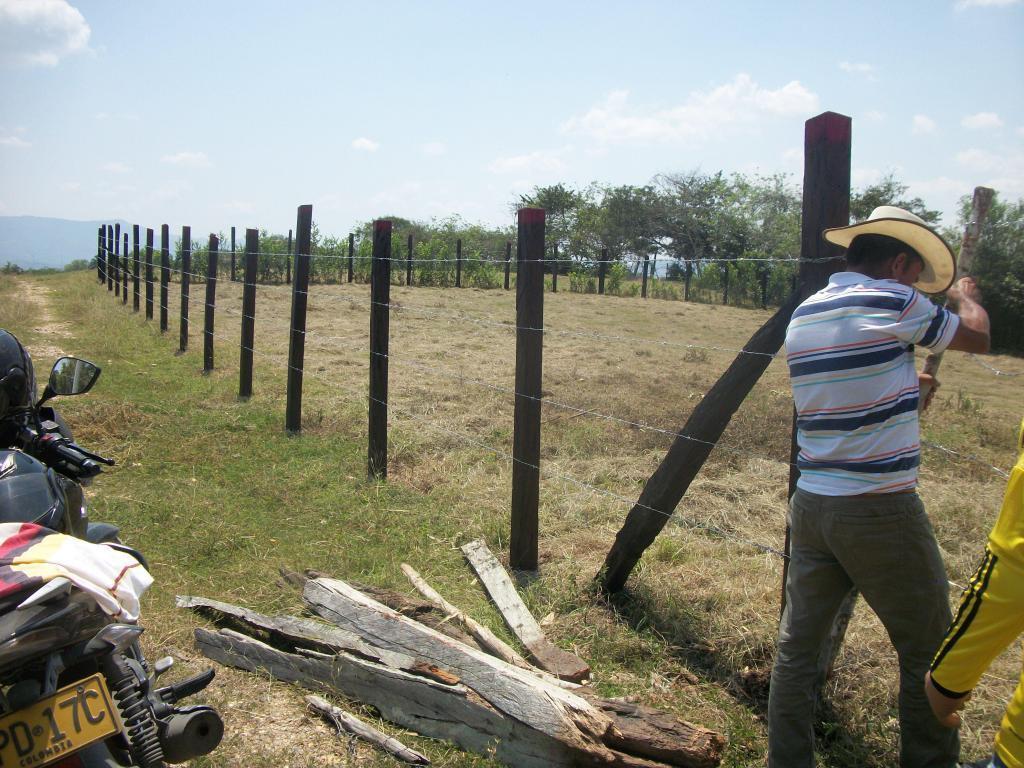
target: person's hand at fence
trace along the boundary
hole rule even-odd
[[[960,713],[972,696],[970,692],[958,698],[948,696],[940,691],[932,680],[930,671],[925,675],[925,690],[927,698],[933,712],[940,723],[947,728],[959,728],[962,723],[962,717]]]
[[[982,294],[974,278],[970,276],[964,276],[955,282],[946,292],[948,306],[955,311],[958,309],[963,298],[980,305],[982,301]]]
[[[927,410],[931,404],[934,398],[936,390],[941,386],[939,380],[932,375],[923,372],[918,374],[919,386],[920,390],[928,392],[920,409],[922,413]]]

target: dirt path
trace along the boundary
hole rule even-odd
[[[22,285],[22,295],[25,301],[35,307],[33,330],[42,335],[46,339],[41,343],[32,343],[32,354],[36,360],[56,359],[66,353],[62,343],[71,336],[70,323],[55,321],[52,310],[53,289],[30,278],[20,277],[19,281]]]

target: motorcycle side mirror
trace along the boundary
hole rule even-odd
[[[74,395],[83,394],[89,391],[98,379],[101,371],[99,367],[88,361],[72,357],[61,357],[55,363],[51,371],[48,382],[37,407],[52,397],[59,395]]]

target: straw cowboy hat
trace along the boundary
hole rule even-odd
[[[824,239],[847,249],[855,237],[865,234],[886,235],[909,245],[923,258],[925,266],[914,287],[927,294],[941,293],[949,288],[955,278],[956,268],[955,257],[950,247],[938,233],[927,225],[921,218],[910,212],[895,206],[879,206],[874,209],[865,221],[849,226],[826,229],[823,233]]]

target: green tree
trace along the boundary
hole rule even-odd
[[[941,217],[941,212],[927,208],[920,197],[905,198],[909,188],[895,178],[894,174],[890,172],[878,182],[852,194],[850,204],[850,213],[851,223],[865,220],[876,207],[885,205],[896,206],[914,213],[933,226],[937,225]]]

